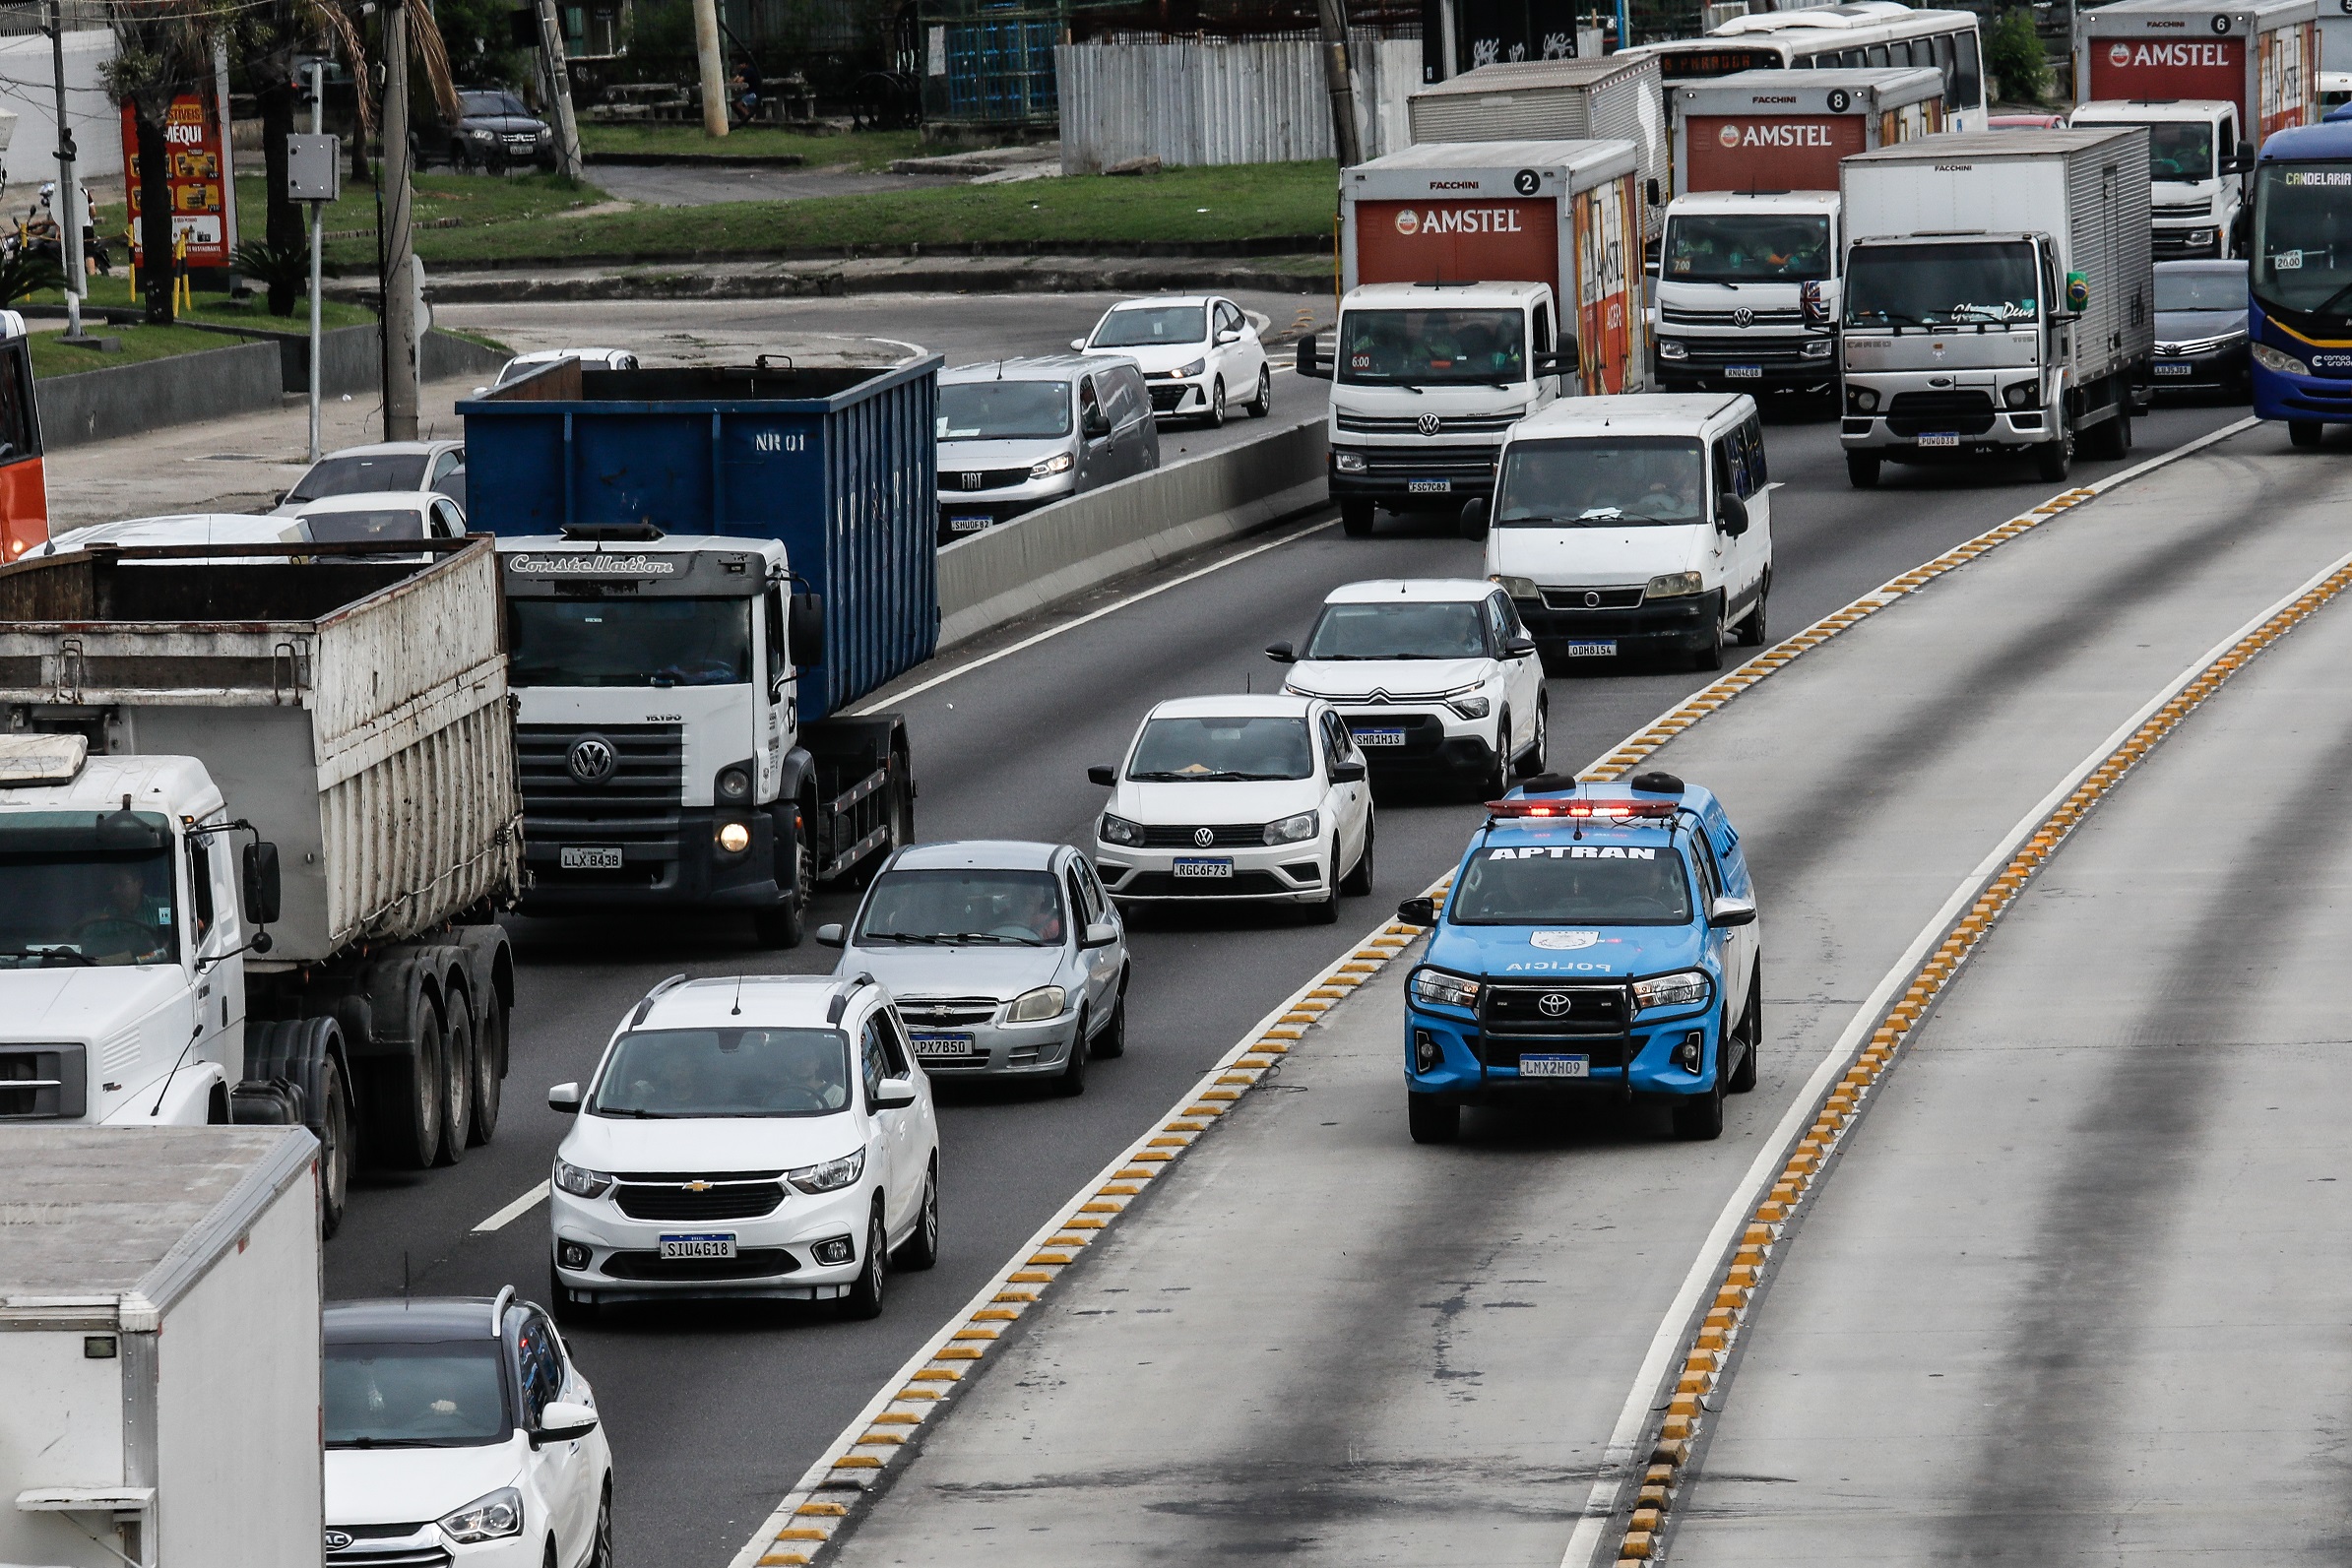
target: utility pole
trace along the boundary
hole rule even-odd
[[[702,92],[703,118],[706,136],[724,139],[729,133],[727,80],[723,59],[716,0],[693,0],[692,11]]]
[[[543,59],[549,76],[549,85],[563,176],[576,181],[583,177],[584,165],[568,73],[568,64],[554,0],[536,0],[535,8]]]
[[[321,455],[320,407],[321,403],[323,341],[322,292],[323,213],[329,197],[310,200],[310,275],[309,280],[310,339],[308,376],[308,459],[315,463]],[[323,168],[319,169],[331,194],[340,182],[340,157],[323,133],[323,99],[325,61],[317,60],[310,65],[312,101],[312,138],[321,145]]]
[[[61,261],[68,317],[67,342],[80,341],[84,336],[80,306],[87,287],[82,259],[82,224],[85,214],[76,173],[76,147],[69,124],[62,44],[63,21],[61,0],[51,0],[49,34],[52,40],[56,117],[56,156],[59,163],[58,198],[52,209],[59,226]]]
[[[1364,162],[1358,125],[1350,67],[1344,0],[1317,0],[1317,16],[1331,108],[1335,148],[1339,164],[1344,168]]]
[[[390,0],[383,10],[385,81],[382,122],[384,163],[383,196],[384,270],[381,282],[383,352],[385,357],[384,438],[388,441],[412,441],[417,439],[420,396],[412,226],[408,30],[406,0]]]

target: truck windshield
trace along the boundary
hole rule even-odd
[[[2019,241],[1967,241],[1864,246],[1851,251],[1845,289],[1845,324],[1850,328],[1884,330],[2035,320],[2040,294],[2032,245]]]
[[[374,1343],[326,1343],[322,1386],[325,1444],[330,1448],[420,1447],[472,1447],[502,1441],[511,1429],[498,1342],[485,1337],[477,1342]]]
[[[956,868],[894,871],[877,880],[857,930],[858,942],[951,946],[961,944],[1042,947],[1060,945],[1066,931],[1056,880],[1050,872]]]
[[[840,1031],[817,1028],[730,1028],[639,1031],[618,1040],[586,1109],[599,1116],[650,1119],[708,1117],[810,1117],[840,1112],[849,1102],[848,1047]]]
[[[1474,857],[1458,883],[1446,916],[1456,924],[1671,925],[1687,923],[1692,916],[1688,882],[1680,855],[1671,846],[1608,846],[1589,844],[1489,848]]]
[[[1312,752],[1305,720],[1286,717],[1246,718],[1162,718],[1147,722],[1128,769],[1127,779],[1143,782],[1213,782],[1298,780],[1311,776]]]
[[[0,819],[0,967],[15,968],[146,965],[175,963],[178,955],[171,837],[166,817],[152,813],[14,812]]]
[[[1670,221],[1665,238],[1664,278],[1672,281],[1710,282],[1798,282],[1827,279],[1830,275],[1829,221],[1825,215],[1751,213],[1679,215]]]
[[[2352,161],[2263,165],[2257,181],[2254,257],[2250,281],[2252,294],[2261,302],[2302,314],[2342,318],[2352,314]]]
[[[1323,608],[1301,657],[1306,659],[1453,659],[1485,658],[1488,652],[1480,604],[1469,602],[1392,602],[1328,604]]]
[[[524,687],[666,687],[748,684],[752,678],[750,598],[653,597],[640,599],[509,599],[511,681]]]
[[[1379,385],[1511,384],[1526,379],[1524,319],[1517,309],[1360,309],[1347,312],[1339,333],[1338,378],[1342,383]]]
[[[1511,443],[1503,462],[1493,520],[1499,527],[1600,527],[1686,525],[1703,519],[1704,466],[1701,444],[1693,437],[1603,437]]]
[[[426,455],[394,453],[324,458],[314,465],[285,497],[289,502],[312,501],[330,496],[379,491],[414,490],[421,487],[425,470]]]
[[[2213,178],[2212,127],[2205,123],[2168,122],[2139,122],[2099,119],[2093,128],[2138,124],[2149,133],[2150,145],[2150,178],[2158,182],[2200,183]]]
[[[1088,345],[1095,348],[1112,347],[1191,345],[1206,341],[1206,307],[1201,305],[1176,305],[1114,309],[1106,315]]]
[[[1058,381],[991,381],[942,384],[939,389],[936,440],[1045,439],[1068,434],[1071,425],[1069,384]]]

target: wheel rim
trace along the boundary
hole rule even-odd
[[[871,1298],[878,1304],[882,1298],[884,1286],[884,1251],[886,1235],[878,1214],[870,1223],[867,1268],[867,1289]]]
[[[322,1120],[322,1174],[326,1195],[326,1206],[330,1212],[341,1211],[348,1192],[348,1140],[349,1100],[340,1070],[331,1058],[326,1064],[324,1075],[329,1085]]]
[[[601,1498],[596,1536],[595,1560],[599,1568],[607,1568],[611,1561],[612,1534],[610,1495],[608,1485]]]
[[[937,1188],[935,1169],[926,1175],[922,1222],[925,1251],[936,1254],[939,1231]]]

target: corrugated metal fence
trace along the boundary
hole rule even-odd
[[[1130,158],[1152,156],[1175,167],[1332,158],[1335,155],[1327,94],[1317,43],[1303,39],[1212,39],[1066,44],[1055,49],[1063,172],[1090,173]],[[1362,140],[1367,158],[1408,146],[1406,99],[1422,79],[1421,39],[1385,38],[1367,32],[1350,40]]]

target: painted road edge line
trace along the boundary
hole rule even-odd
[[[501,1229],[530,1211],[549,1196],[550,1184],[546,1179],[541,1181],[472,1228],[472,1233],[494,1232]]]
[[[1668,1350],[1688,1345],[1616,1558],[1621,1565],[1660,1557],[1680,1477],[1709,1413],[1719,1408],[1732,1347],[1786,1226],[1819,1182],[1879,1081],[1965,961],[2091,809],[2202,702],[2270,644],[2352,585],[2352,554],[2347,554],[2252,620],[2160,691],[2021,819],[1921,931],[1812,1073],[1710,1232],[1653,1344]],[[1647,1433],[1666,1368],[1646,1360],[1626,1405],[1638,1433]],[[1614,1524],[1619,1489],[1609,1513],[1580,1520],[1579,1535]],[[1694,1335],[1690,1323],[1710,1280],[1715,1295]],[[1590,1555],[1566,1559],[1569,1568],[1583,1568]]]

